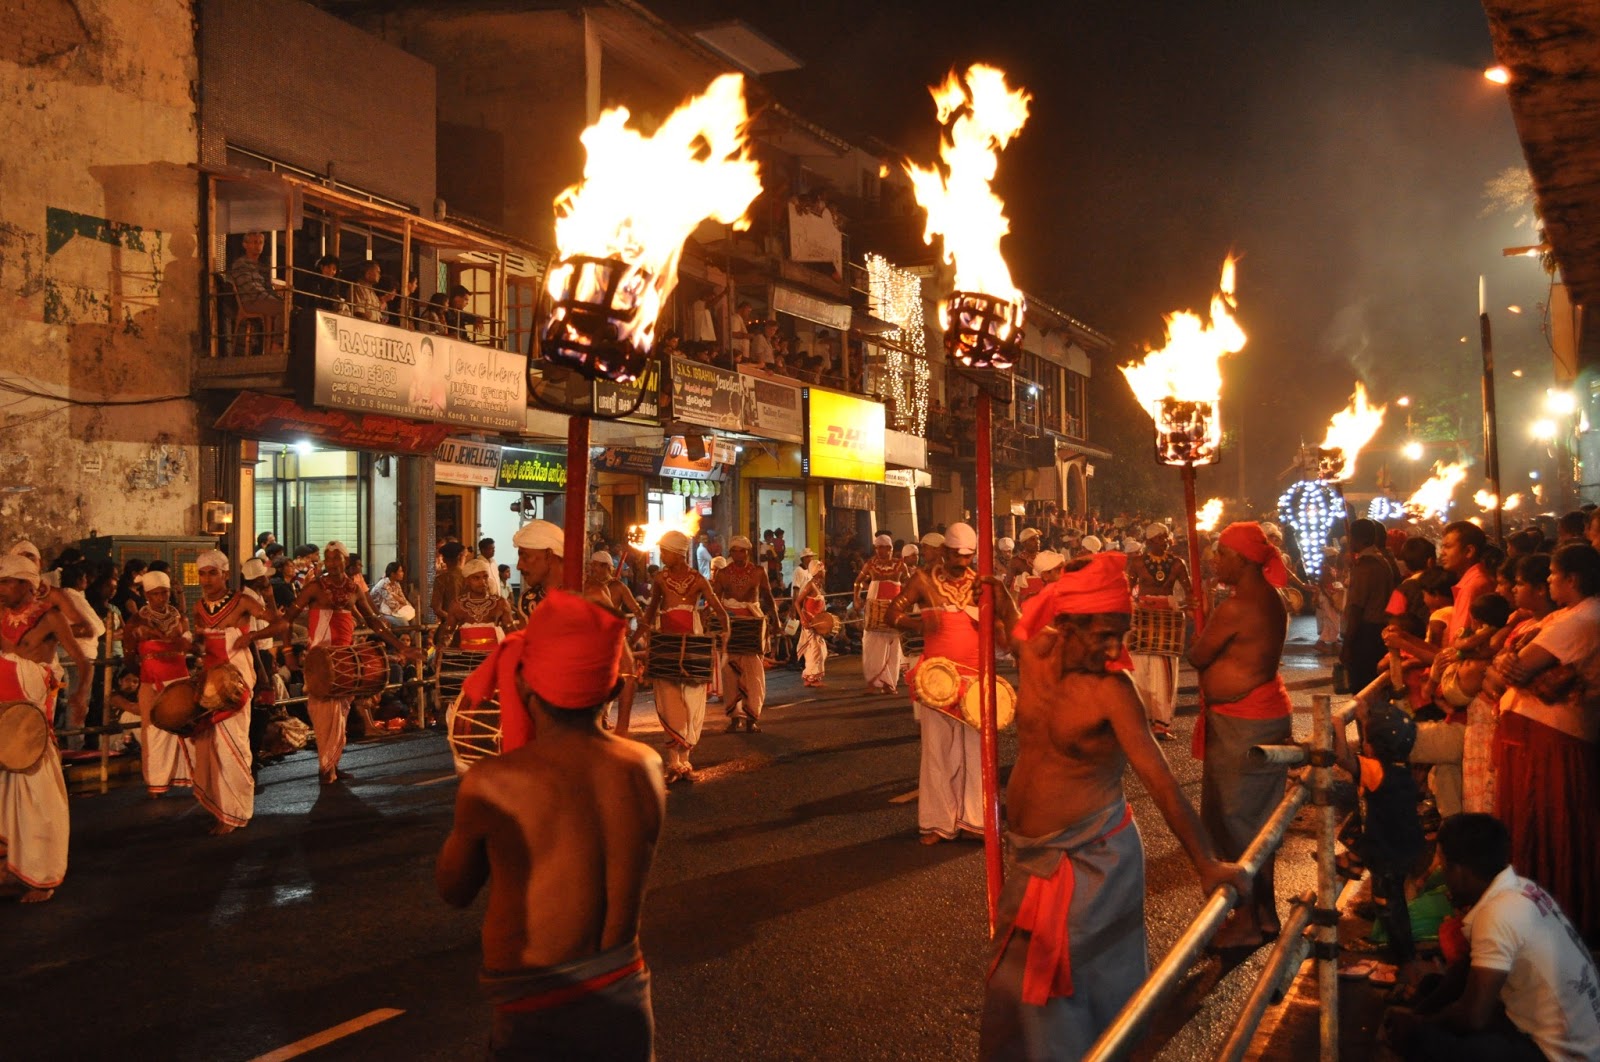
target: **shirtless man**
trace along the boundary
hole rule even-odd
[[[642,618],[643,610],[626,584],[617,577],[613,558],[606,551],[596,551],[591,557],[586,576],[584,596],[621,614],[626,622]],[[625,644],[622,670],[623,686],[617,698],[617,719],[614,732],[625,737],[629,730],[632,707],[638,685],[636,661],[630,644]],[[609,729],[610,725],[602,712],[601,725]]]
[[[1216,564],[1218,581],[1231,587],[1233,593],[1215,609],[1187,656],[1198,672],[1203,714],[1195,727],[1194,754],[1204,760],[1201,808],[1203,821],[1222,858],[1239,859],[1284,796],[1287,768],[1256,763],[1247,755],[1254,744],[1287,744],[1292,738],[1291,703],[1278,671],[1287,627],[1284,607],[1278,591],[1289,577],[1281,556],[1256,523],[1234,523],[1219,535]],[[1281,930],[1274,899],[1274,863],[1270,858],[1254,882],[1252,904],[1239,907],[1212,943],[1217,949],[1256,948]]]
[[[654,582],[644,619],[645,637],[649,639],[657,633],[681,635],[701,633],[698,611],[703,604],[716,617],[724,637],[728,627],[728,615],[708,581],[686,563],[691,546],[688,535],[674,531],[663,535],[659,544],[663,567]],[[658,715],[668,742],[666,752],[666,782],[693,781],[691,757],[703,727],[707,692],[706,683],[656,679],[652,681]]]
[[[248,823],[253,814],[254,780],[250,739],[251,703],[257,678],[254,643],[288,631],[289,625],[261,600],[241,590],[229,591],[227,580],[229,560],[220,550],[202,552],[196,560],[201,596],[194,609],[192,629],[201,641],[201,668],[207,672],[230,665],[239,672],[238,703],[213,712],[193,739],[192,778],[197,800],[216,820],[209,833],[222,836]]]
[[[52,735],[38,761],[26,771],[0,771],[0,895],[16,896],[23,904],[48,901],[64,879],[67,866],[70,824],[68,799],[58,751]],[[26,701],[39,709],[49,726],[54,712],[55,682],[47,667],[37,658],[48,644],[52,660],[56,641],[69,647],[69,652],[82,656],[59,610],[39,606],[36,592],[40,579],[37,566],[23,556],[0,557],[0,669],[0,701]],[[74,697],[87,697],[80,666],[74,680]]]
[[[711,585],[731,618],[742,620],[765,620],[764,633],[777,628],[776,606],[765,569],[751,562],[751,542],[746,536],[736,535],[729,541],[729,562],[714,574]],[[723,672],[723,702],[729,721],[728,732],[740,731],[760,732],[759,722],[766,695],[766,670],[763,650],[751,653],[727,654]]]
[[[1143,847],[1121,784],[1130,764],[1193,864],[1205,894],[1229,884],[1243,895],[1249,881],[1237,866],[1220,862],[1150,732],[1133,683],[1108,666],[1126,659],[1121,643],[1130,625],[1131,601],[1121,554],[1102,554],[1075,562],[1027,606],[1010,639],[1021,669],[1017,707],[1018,753],[1007,791],[1007,824],[1016,864],[1003,893],[981,1026],[980,1057],[985,1060],[1080,1059],[1144,980],[1147,970]]]
[[[639,912],[666,809],[661,757],[649,747],[608,735],[597,724],[598,714],[617,689],[627,626],[618,615],[574,594],[553,591],[530,617],[516,665],[497,690],[500,704],[537,717],[538,740],[472,765],[460,783],[453,827],[436,861],[436,885],[444,901],[465,908],[487,882],[489,898],[482,931],[482,985],[495,1010],[489,1055],[494,1058],[602,1058],[619,1062],[643,1062],[654,1057],[649,977],[638,942]]]
[[[323,551],[324,573],[307,583],[282,617],[290,623],[304,611],[308,614],[309,647],[323,646],[338,647],[353,645],[357,619],[364,621],[371,632],[394,652],[410,662],[421,659],[421,651],[403,645],[386,622],[373,609],[366,594],[361,593],[344,569],[348,552],[341,542],[330,542]],[[307,707],[315,730],[321,783],[332,784],[338,780],[337,768],[346,743],[346,724],[351,705],[350,697],[327,698],[308,696]]]
[[[1139,607],[1147,609],[1176,610],[1193,597],[1190,576],[1185,561],[1170,552],[1170,532],[1164,524],[1152,523],[1146,528],[1144,551],[1129,559],[1127,570]],[[1134,662],[1133,680],[1147,711],[1152,729],[1159,740],[1173,740],[1171,728],[1175,712],[1178,686],[1179,661],[1175,655],[1136,652],[1131,655]],[[1181,588],[1183,596],[1181,602],[1176,592]]]
[[[881,533],[874,538],[874,556],[864,564],[854,586],[854,605],[857,611],[866,613],[866,626],[863,633],[862,653],[863,669],[869,688],[874,694],[894,694],[905,662],[901,633],[886,622],[888,604],[899,594],[908,577],[904,565],[893,557],[893,538]]]
[[[516,620],[506,599],[491,589],[492,564],[481,556],[460,566],[465,590],[449,604],[436,634],[435,642],[440,648],[449,647],[458,631],[460,636],[459,650],[468,653],[486,653],[492,651],[505,635],[516,628]]]
[[[523,577],[524,598],[537,602],[549,590],[563,587],[564,530],[559,526],[545,520],[532,520],[522,526],[513,537],[513,544],[517,550],[517,570]]]

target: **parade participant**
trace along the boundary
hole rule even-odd
[[[920,783],[918,793],[918,824],[921,843],[931,845],[965,836],[982,837],[981,745],[978,731],[946,714],[920,704],[915,697],[917,668],[937,657],[954,663],[966,681],[975,678],[979,669],[978,577],[971,565],[978,544],[976,532],[963,522],[950,525],[944,536],[941,565],[917,573],[889,607],[888,623],[895,628],[922,631],[925,651],[907,675],[914,694],[912,702],[921,730]],[[996,617],[1001,643],[1015,606],[996,579]],[[912,616],[909,610],[920,605],[920,615]]]
[[[339,647],[353,645],[357,619],[364,621],[371,632],[406,661],[421,660],[421,651],[405,647],[382,619],[373,610],[366,595],[357,593],[344,568],[347,551],[341,542],[330,542],[323,552],[324,573],[306,584],[284,615],[284,620],[290,623],[304,611],[308,616],[308,649],[320,646]],[[346,726],[351,704],[350,698],[308,696],[307,707],[316,736],[321,784],[331,784],[338,780],[337,768],[346,744]]]
[[[70,808],[58,750],[52,731],[36,764],[23,771],[0,770],[0,888],[0,895],[12,895],[25,904],[48,901],[63,881],[68,863]],[[55,684],[48,670],[40,663],[9,651],[0,654],[0,702],[24,701],[36,707],[48,721],[52,715]],[[33,597],[37,572],[23,573],[18,566],[19,558],[0,559],[0,605],[9,610],[23,606]]]
[[[803,586],[798,586],[792,601],[792,608],[801,626],[796,652],[803,661],[803,682],[806,686],[820,688],[825,686],[826,664],[828,653],[827,639],[818,628],[819,618],[827,614],[825,591],[826,568],[821,563],[814,563],[808,572],[809,577]]]
[[[228,558],[218,550],[208,550],[195,558],[202,596],[194,608],[192,629],[202,643],[201,667],[206,673],[230,665],[239,672],[238,702],[208,714],[191,742],[193,791],[199,803],[217,820],[208,832],[221,836],[247,824],[253,814],[254,780],[250,740],[251,702],[257,678],[255,643],[289,628],[260,600],[243,591],[229,591],[227,582]]]
[[[463,590],[449,606],[436,633],[435,644],[441,648],[450,647],[459,632],[459,648],[462,652],[485,653],[492,651],[505,635],[516,628],[516,620],[506,599],[491,590],[492,564],[479,556],[462,565]]]
[[[584,596],[621,614],[627,622],[642,619],[643,611],[626,583],[617,577],[615,560],[606,551],[597,551],[591,556],[584,589]],[[615,729],[618,736],[625,736],[629,730],[632,708],[638,685],[637,667],[631,645],[625,645],[622,674],[623,686],[617,698],[617,717]],[[611,728],[606,716],[603,712],[601,718],[602,725]]]
[[[906,579],[905,567],[892,556],[893,540],[889,535],[879,533],[874,540],[874,555],[863,567],[854,585],[854,606],[858,612],[865,612],[866,618],[862,647],[863,671],[870,690],[876,694],[893,694],[905,663],[900,632],[884,621],[888,602],[898,595]]]
[[[264,733],[271,718],[268,709],[278,700],[276,677],[274,673],[274,650],[277,644],[276,631],[267,629],[274,625],[257,618],[251,618],[249,630],[264,632],[253,647],[256,670],[256,689],[250,716],[249,742],[252,758],[252,775],[257,778],[262,767],[261,752]],[[280,614],[270,582],[268,564],[256,556],[241,563],[241,592],[268,607],[267,611],[275,618]]]
[[[1013,574],[1012,564],[1015,553],[1016,543],[1011,537],[1000,537],[995,543],[994,569],[1009,586]]]
[[[664,567],[655,579],[644,619],[646,638],[657,633],[683,635],[701,633],[698,610],[704,604],[716,616],[721,629],[725,634],[729,617],[707,580],[687,565],[691,544],[687,535],[673,530],[662,536],[659,546]],[[657,712],[668,741],[665,774],[668,785],[683,780],[692,781],[693,766],[690,759],[703,727],[707,691],[705,682],[652,680]]]
[[[476,762],[461,779],[453,825],[436,862],[436,884],[441,897],[452,906],[467,907],[487,882],[489,897],[481,938],[483,951],[481,983],[494,1012],[490,1058],[589,1058],[638,1062],[654,1058],[649,978],[638,943],[640,909],[665,810],[662,763],[653,749],[603,733],[596,717],[619,688],[627,625],[615,613],[574,594],[554,591],[530,615],[526,631],[513,636],[518,649],[498,686],[501,708],[537,720],[539,740]]]
[[[1252,761],[1248,752],[1254,745],[1287,744],[1292,738],[1291,703],[1278,671],[1287,628],[1284,606],[1277,590],[1287,584],[1288,575],[1280,553],[1255,523],[1234,523],[1222,532],[1218,540],[1217,574],[1220,581],[1232,587],[1232,595],[1212,612],[1187,657],[1198,672],[1203,713],[1195,728],[1194,754],[1204,760],[1202,779],[1202,819],[1222,858],[1239,859],[1284,796],[1287,768]],[[1253,948],[1277,934],[1280,926],[1275,906],[1273,860],[1269,858],[1254,883],[1252,904],[1238,907],[1212,943],[1218,949]]]
[[[517,551],[517,569],[523,578],[523,601],[536,604],[548,590],[562,588],[564,581],[563,559],[564,555],[564,531],[560,526],[544,520],[532,520],[523,525],[512,538]],[[524,616],[531,610],[531,606],[522,609]]]
[[[1231,883],[1243,896],[1249,881],[1237,866],[1221,863],[1151,734],[1136,689],[1118,670],[1132,607],[1123,554],[1104,554],[1077,560],[1024,608],[1009,640],[1020,663],[1017,760],[1007,789],[1006,816],[1015,865],[1003,891],[981,1025],[980,1058],[989,1060],[1082,1058],[1147,976],[1144,861],[1142,842],[1122,785],[1130,764],[1195,867],[1203,893]]]
[[[1034,560],[1042,545],[1039,529],[1030,527],[1022,530],[1017,536],[1015,551],[1012,558],[1011,571],[1012,576],[1031,574]]]
[[[904,577],[907,581],[920,567],[920,551],[917,543],[906,543],[902,548],[900,554],[901,563],[904,570]]]
[[[1193,593],[1186,562],[1170,552],[1170,532],[1164,524],[1152,523],[1146,529],[1144,551],[1128,560],[1127,571],[1140,609],[1180,610]],[[1133,652],[1133,680],[1149,716],[1152,729],[1159,740],[1173,740],[1172,727],[1177,700],[1179,661],[1175,655]]]
[[[920,538],[920,558],[921,570],[925,572],[937,568],[943,561],[943,550],[945,543],[945,536],[937,532],[927,532]]]
[[[307,543],[296,547],[294,554],[291,584],[296,595],[312,579],[317,575],[320,567],[320,550],[316,545]]]
[[[1067,559],[1063,554],[1049,550],[1041,550],[1034,559],[1034,580],[1030,581],[1029,589],[1033,591],[1030,598],[1048,586],[1058,581],[1063,576]]]
[[[438,547],[438,557],[443,567],[436,572],[430,606],[434,616],[442,623],[449,612],[451,607],[466,590],[463,569],[465,548],[460,542],[448,541]]]
[[[125,655],[138,657],[140,682],[139,693],[141,767],[149,796],[156,797],[175,787],[189,787],[192,783],[193,750],[188,739],[155,726],[150,715],[157,699],[168,684],[190,679],[186,658],[192,639],[184,612],[172,604],[170,578],[165,572],[146,571],[143,586],[146,603],[135,612],[124,629]]]
[[[715,573],[711,585],[731,618],[748,620],[764,617],[769,631],[777,628],[776,607],[765,570],[750,560],[752,542],[745,536],[739,535],[729,539],[729,563]],[[760,732],[759,720],[765,703],[766,685],[764,654],[760,652],[734,654],[730,648],[723,669],[723,704],[729,720],[728,731]]]

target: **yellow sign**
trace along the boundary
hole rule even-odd
[[[804,472],[809,476],[883,484],[885,475],[885,408],[882,404],[846,394],[809,388],[807,392],[808,418]]]

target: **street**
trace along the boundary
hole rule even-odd
[[[489,1018],[475,985],[482,900],[465,912],[446,907],[434,893],[431,861],[448,827],[455,785],[443,738],[430,732],[356,744],[345,755],[341,786],[319,787],[311,751],[266,769],[251,826],[224,838],[205,837],[207,817],[185,793],[150,801],[137,786],[74,800],[71,866],[64,886],[46,906],[0,908],[5,958],[1,987],[13,1005],[4,1035],[9,1057],[246,1060],[298,1044],[271,1057],[460,1059],[480,1056]],[[763,733],[727,735],[715,704],[695,760],[702,780],[671,791],[666,828],[644,909],[643,945],[650,964],[661,1059],[970,1059],[976,1052],[986,941],[982,847],[968,842],[921,847],[914,824],[919,741],[906,698],[871,697],[862,690],[859,657],[832,660],[827,689],[802,691],[797,672],[774,670]],[[1141,1058],[1208,1058],[1225,1036],[1264,952],[1225,974],[1214,958],[1197,965],[1165,1027],[1150,1030]],[[1129,779],[1146,845],[1151,957],[1158,960],[1201,901],[1187,862],[1140,787]],[[1310,886],[1309,837],[1296,829],[1280,857],[1279,901]],[[1285,662],[1297,706],[1296,734],[1308,729],[1309,686],[1324,672],[1304,653]],[[1166,752],[1191,799],[1198,799],[1199,765],[1187,754],[1192,705]],[[649,700],[641,697],[636,734],[654,741]],[[1004,735],[1002,764],[1014,759],[1011,735]]]

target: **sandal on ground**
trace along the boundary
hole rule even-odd
[[[1353,981],[1367,980],[1379,964],[1371,960],[1364,959],[1351,962],[1339,967],[1338,976],[1340,980]]]

